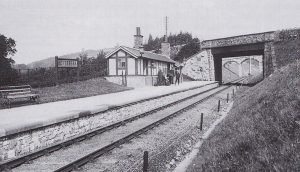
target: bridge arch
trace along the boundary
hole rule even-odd
[[[258,62],[256,63],[259,64],[259,60],[255,59],[256,58],[251,58],[252,63],[254,62]],[[241,65],[242,64],[247,61],[250,61],[250,59],[248,58],[244,59],[241,61]]]
[[[274,47],[275,33],[274,31],[268,32],[253,34],[236,36],[224,38],[210,40],[206,40],[201,43],[201,48],[211,54],[209,55],[210,64],[214,65],[210,67],[210,74],[212,74],[212,78],[217,81],[222,82],[222,58],[232,57],[251,56],[262,56],[263,60],[262,61],[263,65],[262,70],[264,77],[270,75],[276,66]]]
[[[251,59],[250,61],[250,58],[245,58],[247,59],[243,59],[241,62],[242,70],[243,68],[242,75],[244,76],[249,74],[254,75],[258,75],[261,71],[261,65],[262,65],[260,61],[255,58],[251,58]],[[251,61],[251,65],[250,62]],[[245,64],[246,63],[248,64]]]
[[[227,62],[223,63],[224,68],[226,64],[235,63],[239,65],[240,63],[236,61],[232,60],[228,61],[225,61]]]
[[[223,78],[224,76],[224,81],[227,82],[237,79],[240,77],[241,77],[240,74],[240,63],[238,61],[234,60],[227,60],[229,61],[225,61],[222,66],[222,75],[224,74],[225,75],[221,77]],[[223,73],[224,71],[226,74]],[[238,69],[238,71],[235,70]]]

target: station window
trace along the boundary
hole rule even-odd
[[[124,58],[119,58],[118,61],[118,68],[126,68],[126,59]]]

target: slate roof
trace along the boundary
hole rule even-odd
[[[176,63],[175,61],[171,59],[164,55],[154,53],[147,51],[142,51],[138,49],[126,47],[124,46],[120,46],[108,54],[106,56],[107,59],[109,57],[116,52],[121,49],[136,58],[140,58],[141,56],[141,51],[142,53],[142,57],[148,59],[160,61],[171,63]]]

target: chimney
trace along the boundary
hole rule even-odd
[[[134,35],[134,48],[141,49],[143,49],[143,36],[141,34],[140,27],[136,27],[136,35]]]
[[[164,55],[168,57],[169,59],[170,57],[170,50],[171,52],[170,47],[170,43],[167,42],[167,37],[168,36],[164,35],[164,42],[161,43],[161,49],[162,55]]]

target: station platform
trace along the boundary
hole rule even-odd
[[[79,118],[79,117],[104,111],[111,108],[139,101],[146,99],[153,98],[168,94],[179,91],[181,91],[204,85],[215,83],[215,81],[191,81],[189,82],[185,82],[179,85],[162,86],[137,88],[133,90],[89,97],[53,102],[49,103],[39,104],[0,110],[0,137],[4,137],[13,134],[37,128],[42,127],[72,119]]]

